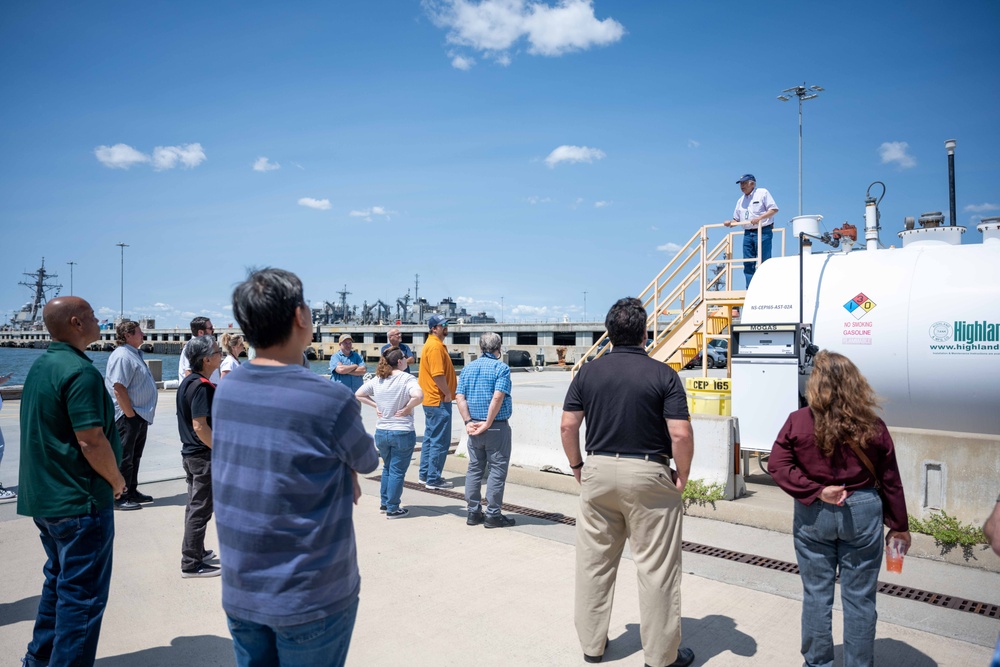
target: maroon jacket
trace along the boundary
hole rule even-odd
[[[831,458],[826,458],[820,451],[814,438],[815,422],[809,407],[791,413],[777,436],[768,461],[768,470],[777,484],[796,500],[809,506],[818,499],[821,491],[826,486],[843,484],[848,492],[875,486],[875,482],[865,466],[848,445],[836,447]],[[879,420],[882,434],[863,448],[880,479],[884,522],[891,530],[902,531],[909,530],[905,500],[892,439],[883,421]]]

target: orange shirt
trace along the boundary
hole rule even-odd
[[[424,393],[423,406],[439,406],[442,402],[443,396],[433,378],[444,376],[453,401],[457,385],[457,377],[452,362],[445,346],[436,336],[430,333],[421,351],[418,379],[419,384]]]

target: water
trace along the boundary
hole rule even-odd
[[[39,349],[15,348],[0,348],[0,377],[12,372],[13,376],[7,385],[23,384],[29,370],[33,362],[47,351]],[[162,359],[162,380],[167,381],[177,379],[177,371],[179,363],[179,355],[143,353],[145,359]],[[108,359],[111,352],[98,352],[86,351],[86,355],[93,360],[95,366],[101,374],[105,374]],[[317,374],[329,374],[329,361],[310,361],[310,369]],[[374,364],[367,364],[370,371],[374,371]],[[245,364],[247,359],[242,360]]]

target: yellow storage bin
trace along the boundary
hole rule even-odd
[[[685,378],[685,384],[688,406],[690,414],[703,414],[719,416],[731,416],[731,378]]]

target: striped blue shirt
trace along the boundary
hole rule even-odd
[[[351,470],[364,474],[374,470],[379,462],[371,437],[365,432],[356,398],[343,384],[331,383],[301,366],[265,366],[249,363],[234,369],[219,386],[213,403],[213,494],[222,569],[222,607],[233,617],[274,627],[303,624],[342,611],[357,598],[360,586],[353,522],[353,488]]]
[[[456,394],[465,395],[471,419],[478,421],[485,421],[488,415],[489,407],[495,391],[502,391],[505,395],[495,420],[500,421],[508,420],[512,412],[510,368],[497,358],[485,354],[464,367],[460,375]]]
[[[116,383],[124,386],[134,411],[148,423],[153,423],[158,398],[156,384],[140,350],[128,344],[121,344],[109,356],[105,373],[105,384],[114,402],[116,422],[124,413],[119,405],[113,388]]]

